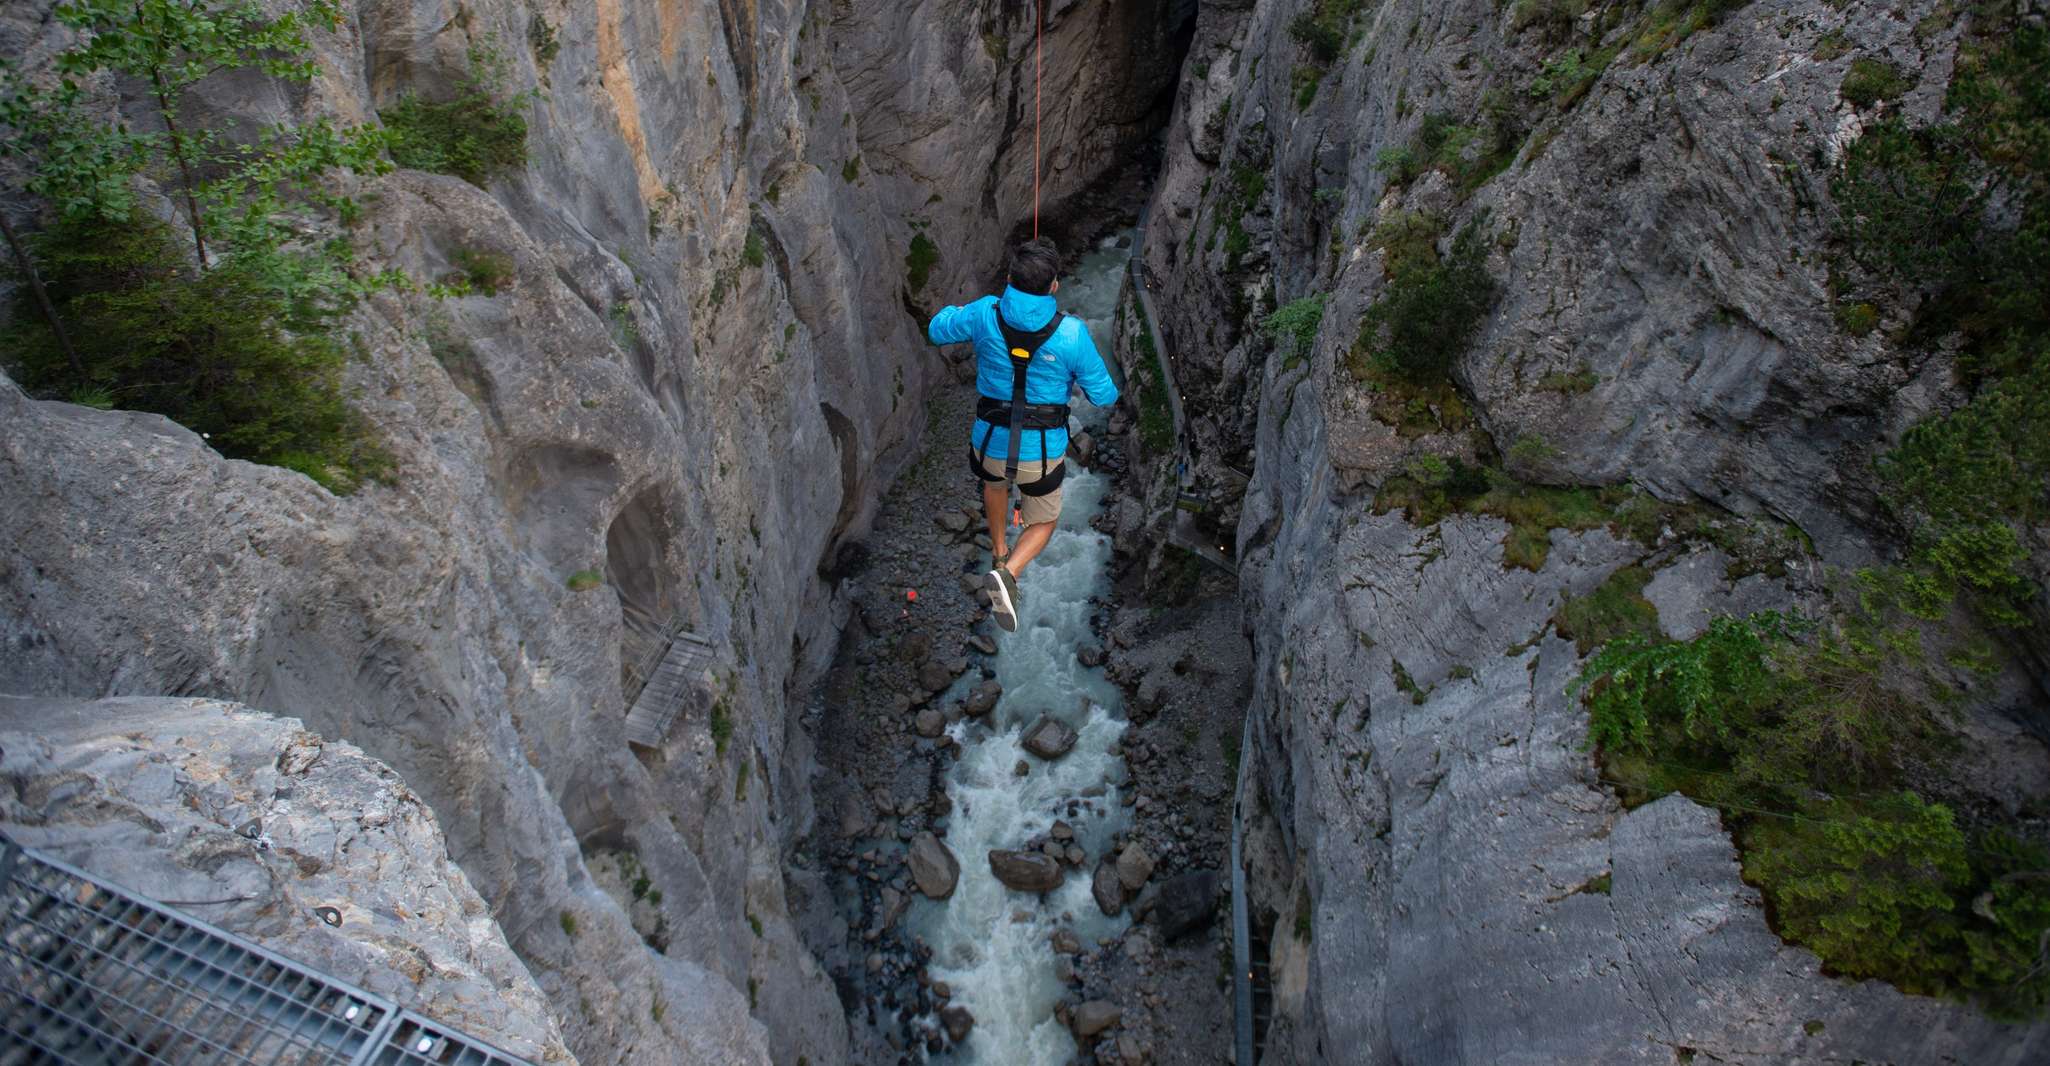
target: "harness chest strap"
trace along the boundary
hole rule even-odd
[[[1018,330],[1006,321],[999,309],[996,318],[1010,357],[1013,379],[1008,416],[1008,446],[1005,470],[1005,480],[1013,480],[1016,476],[1027,407],[1034,406],[1026,403],[1027,375],[1032,357],[1052,337],[1065,316],[1057,313],[1041,329],[1030,331]],[[1046,429],[1041,427],[1042,441],[1041,464],[1046,461],[1044,436]],[[1065,410],[1061,422],[1065,426]]]

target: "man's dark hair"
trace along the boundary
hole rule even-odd
[[[1019,244],[1013,249],[1009,263],[1009,283],[1020,291],[1036,295],[1047,295],[1060,270],[1060,257],[1057,247],[1050,238],[1040,237]]]

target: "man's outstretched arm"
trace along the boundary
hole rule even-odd
[[[1075,352],[1076,357],[1071,372],[1092,404],[1107,408],[1116,402],[1119,392],[1101,356],[1085,328]]]
[[[930,342],[936,345],[961,343],[971,339],[969,307],[956,305],[944,307],[931,319],[927,331]]]

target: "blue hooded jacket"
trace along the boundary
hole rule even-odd
[[[1057,311],[1054,297],[1030,294],[1007,285],[1001,297],[989,296],[964,306],[946,306],[935,315],[928,326],[928,338],[936,345],[973,341],[977,360],[977,387],[981,395],[1009,402],[1014,378],[1010,358],[997,318],[1000,307],[1005,321],[1019,330],[1030,331],[1044,327]],[[1079,383],[1090,402],[1109,407],[1120,395],[1083,321],[1069,315],[1036,353],[1027,371],[1026,402],[1038,404],[1065,404],[1073,385]],[[1065,454],[1069,433],[1065,429],[1021,432],[1020,461],[1056,460]],[[1008,423],[993,425],[978,419],[971,428],[970,447],[981,446],[987,432],[986,456],[995,459],[1008,459]]]

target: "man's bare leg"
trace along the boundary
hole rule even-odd
[[[1006,553],[1006,536],[1010,515],[1008,482],[985,482],[983,484],[983,497],[993,556],[1002,559]]]
[[[1023,570],[1046,546],[1056,526],[1056,522],[1045,522],[1026,527],[1021,533],[1014,548],[1005,565],[1013,576],[1021,574]]]

